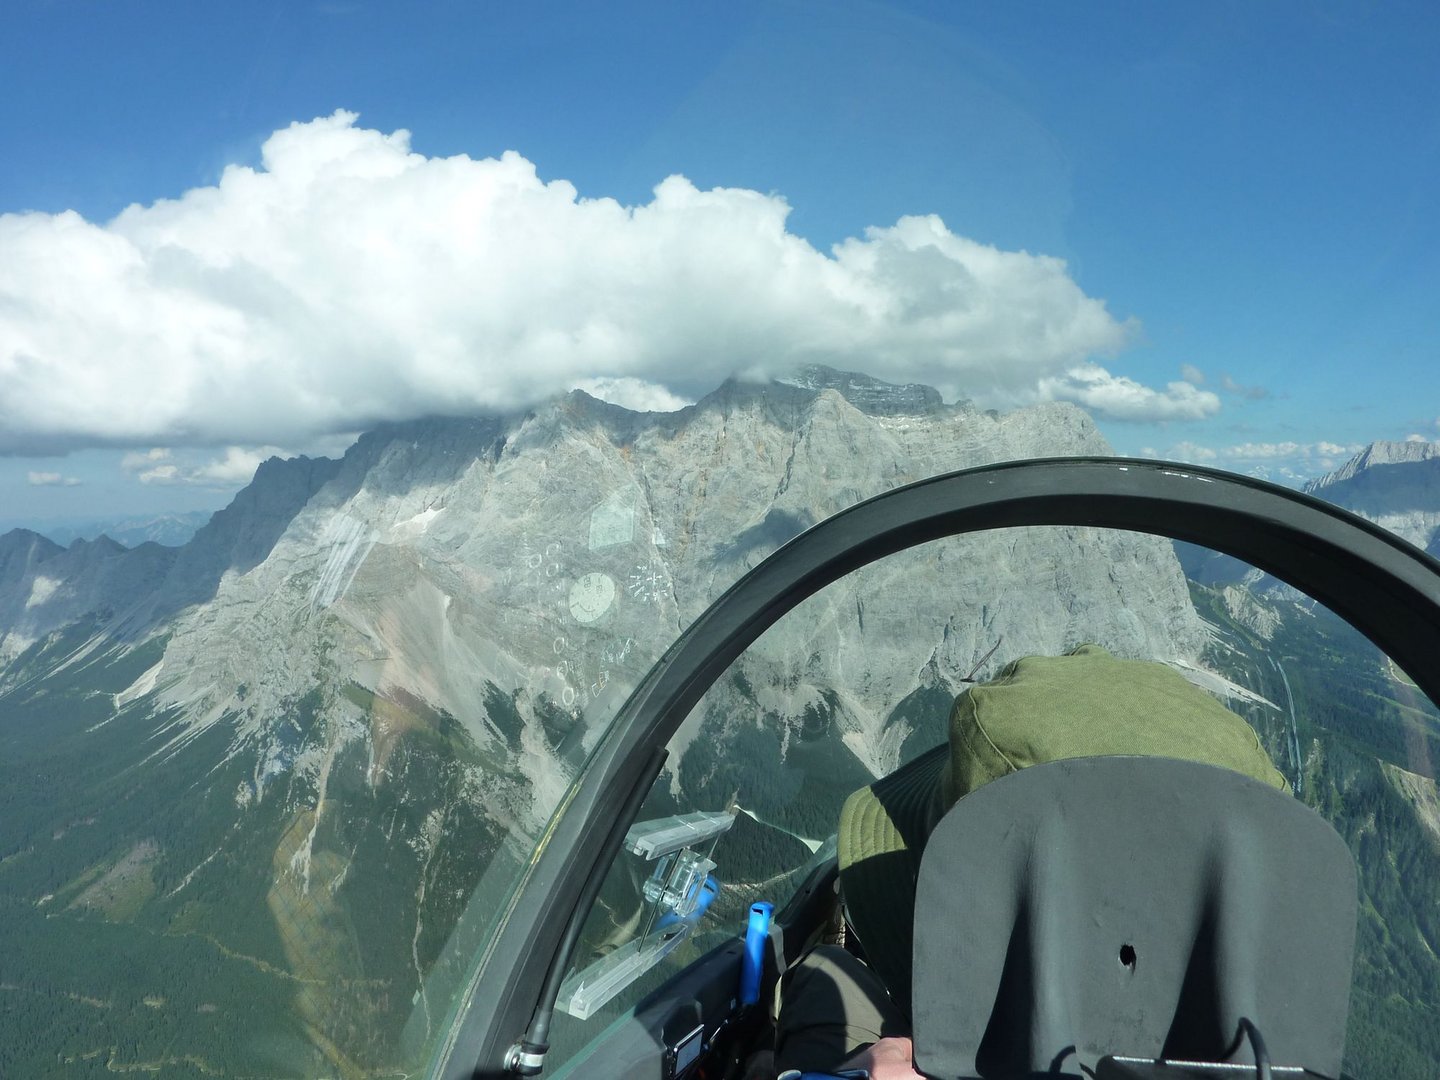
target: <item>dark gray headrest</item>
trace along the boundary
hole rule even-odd
[[[1292,797],[1224,768],[1155,757],[1097,757],[1035,765],[976,790],[951,808],[928,840],[919,873],[915,923],[913,1000],[916,1063],[934,1078],[999,1077],[1054,1070],[1075,1074],[1105,1054],[1217,1061],[1230,1049],[1240,1017],[1248,1017],[1263,1032],[1272,1061],[1338,1075],[1343,1051],[1356,922],[1356,875],[1348,847],[1323,819]]]

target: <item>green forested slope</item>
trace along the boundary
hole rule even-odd
[[[336,694],[355,702],[358,688],[320,685],[272,718],[261,756],[231,716],[178,741],[185,729],[145,698],[117,710],[115,696],[156,662],[163,639],[132,650],[117,645],[63,666],[85,639],[85,629],[39,645],[8,668],[0,698],[0,1077],[97,1076],[138,1069],[179,1076],[399,1075],[416,1067],[406,1024],[441,1022],[420,995],[420,973],[432,970],[499,841],[501,831],[472,787],[482,770],[474,745],[453,719],[412,700],[366,699],[365,719],[389,733],[373,761],[363,740],[333,739]],[[295,762],[323,753],[320,767],[297,768]]]
[[[1357,862],[1361,895],[1346,1061],[1347,1072],[1359,1077],[1434,1078],[1440,1057],[1440,834],[1423,820],[1414,803],[1386,771],[1399,768],[1433,782],[1440,762],[1440,714],[1367,640],[1329,612],[1283,600],[1262,601],[1282,617],[1269,641],[1229,617],[1219,592],[1192,585],[1196,606],[1220,631],[1209,659],[1216,668],[1281,706],[1280,711],[1254,706],[1244,710],[1305,801],[1325,816],[1345,838]],[[1293,696],[1296,737],[1292,745],[1286,716]],[[1297,770],[1290,748],[1293,744],[1301,751]]]

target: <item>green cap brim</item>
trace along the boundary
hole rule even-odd
[[[949,747],[942,743],[883,779],[853,793],[842,807],[837,835],[837,851],[840,880],[851,927],[865,927],[859,939],[871,967],[882,980],[896,1004],[909,1015],[914,902],[919,865],[926,839],[942,812],[942,775],[948,763]]]

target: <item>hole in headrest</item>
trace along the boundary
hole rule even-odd
[[[1137,956],[1135,949],[1132,945],[1127,943],[1122,945],[1119,951],[1119,960],[1122,965],[1128,969],[1133,970],[1136,964]]]

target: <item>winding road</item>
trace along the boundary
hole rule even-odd
[[[1291,690],[1287,675],[1282,665],[1271,656],[1270,661],[1281,676],[1286,692],[1289,721],[1290,748],[1294,778],[1295,795],[1300,796],[1303,792],[1303,776],[1298,735],[1298,727]]]

